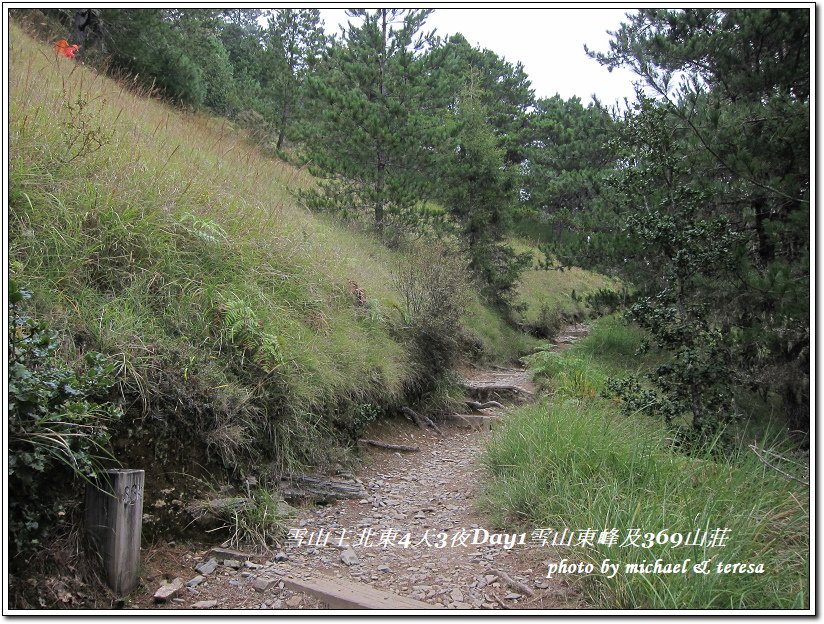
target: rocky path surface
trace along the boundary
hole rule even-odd
[[[147,554],[143,587],[129,607],[187,609],[327,609],[323,600],[290,590],[279,581],[284,576],[309,580],[317,577],[339,579],[422,601],[438,609],[572,609],[585,607],[576,591],[556,578],[547,579],[547,561],[559,558],[557,553],[533,538],[530,529],[514,534],[491,525],[477,506],[484,494],[485,471],[482,461],[485,444],[491,434],[486,425],[504,417],[507,407],[483,409],[482,425],[458,418],[439,424],[443,437],[403,419],[381,422],[363,437],[419,448],[419,452],[401,452],[371,447],[363,448],[364,463],[357,475],[367,494],[364,498],[344,500],[329,505],[300,507],[290,524],[289,536],[279,552],[262,557],[172,545]],[[470,387],[513,386],[516,392],[492,396],[511,406],[513,400],[527,400],[536,390],[524,371],[501,369],[467,369],[460,371]],[[154,592],[175,577],[181,589],[169,588],[169,597],[158,603]]]

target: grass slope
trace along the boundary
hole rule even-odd
[[[364,422],[404,399],[420,370],[396,328],[398,297],[392,269],[408,259],[404,252],[389,250],[375,239],[305,210],[295,202],[293,192],[313,183],[307,172],[267,157],[227,120],[177,110],[134,89],[130,80],[113,81],[31,39],[12,22],[10,26],[9,143],[9,276],[35,293],[27,312],[50,323],[64,341],[60,357],[78,366],[85,351],[99,350],[119,364],[119,395],[130,416],[118,444],[127,449],[132,438],[152,439],[151,460],[181,464],[180,436],[206,446],[210,456],[232,469],[257,464],[264,457],[276,457],[281,468],[335,462],[338,446]],[[508,325],[472,294],[463,325],[466,336],[487,360],[510,361],[535,347],[536,341]],[[522,298],[528,315],[536,315],[547,290],[585,288],[592,277],[584,273],[559,285],[554,274],[535,271],[526,276]],[[367,305],[357,302],[356,289],[363,289]]]
[[[313,183],[308,173],[266,156],[226,120],[178,110],[132,89],[129,81],[113,81],[38,44],[12,23],[10,27],[9,142],[9,276],[34,293],[27,312],[50,323],[62,338],[61,358],[79,366],[84,352],[98,349],[119,364],[119,395],[130,416],[119,442],[126,449],[134,438],[152,439],[149,463],[182,463],[181,437],[205,445],[211,456],[230,468],[254,465],[264,457],[276,457],[282,469],[335,462],[335,448],[363,423],[403,399],[416,379],[416,364],[396,331],[398,294],[393,283],[393,268],[407,259],[403,252],[391,251],[371,237],[311,213],[295,203],[292,192]],[[532,340],[513,329],[473,297],[465,318],[466,331],[490,359],[512,359],[532,347]],[[357,299],[361,288],[367,304]]]
[[[87,349],[98,349],[120,362],[124,397],[139,396],[148,419],[179,411],[185,396],[201,404],[202,422],[188,422],[227,458],[256,445],[251,438],[263,433],[285,453],[294,432],[307,443],[324,424],[307,416],[344,400],[368,402],[372,396],[400,397],[411,368],[403,346],[391,338],[378,315],[357,306],[350,281],[364,288],[374,305],[392,298],[391,276],[392,254],[372,240],[309,215],[291,201],[291,191],[311,181],[300,171],[262,156],[254,146],[220,120],[178,112],[153,99],[129,93],[128,89],[33,42],[12,25],[10,59],[10,195],[9,228],[10,275],[35,292],[33,314],[48,321],[65,336],[65,358],[70,361]],[[284,417],[274,429],[269,428],[271,410]]]

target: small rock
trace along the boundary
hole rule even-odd
[[[512,592],[514,593],[508,593],[505,597],[506,600],[516,600],[521,598],[523,596],[520,594],[516,593]]]
[[[223,566],[231,568],[237,570],[241,568],[243,564],[239,560],[233,559],[227,559],[223,561]]]
[[[550,586],[547,582],[540,580],[535,580],[534,583],[535,587],[541,589],[546,589]]]
[[[484,578],[487,584],[491,584],[497,581],[498,579],[499,578],[495,575],[485,575],[485,577]]]
[[[243,562],[243,567],[249,569],[258,569],[262,567],[261,565],[248,560]]]
[[[184,583],[182,579],[178,577],[169,583],[164,584],[155,592],[154,597],[155,602],[164,602],[172,598],[176,597],[183,587]]]
[[[275,585],[277,581],[273,579],[266,577],[259,577],[253,582],[253,587],[256,591],[261,592],[267,591]]]
[[[277,552],[274,558],[275,562],[281,562],[288,561],[289,557],[283,552]]]
[[[194,567],[196,571],[203,575],[207,575],[212,573],[216,568],[218,564],[216,558],[211,558],[207,561],[199,564]]]
[[[377,571],[384,573],[388,573],[392,572],[391,568],[385,565],[381,565],[377,567]]]
[[[255,557],[251,554],[227,548],[219,547],[214,547],[209,551],[212,556],[224,559],[234,559],[247,560]]]
[[[186,582],[186,586],[190,588],[192,588],[196,587],[204,581],[205,581],[205,577],[201,575],[199,575],[195,577]]]
[[[359,559],[357,555],[351,548],[347,548],[347,549],[341,552],[340,558],[342,562],[348,566],[355,565],[359,563]]]
[[[297,608],[302,602],[302,596],[298,595],[294,595],[287,599],[286,604],[287,608]]]
[[[455,588],[456,589],[453,589],[450,595],[453,601],[456,602],[463,602],[464,598],[463,594],[459,589]]]
[[[229,581],[229,585],[234,586],[239,586],[241,585],[241,581],[237,579],[230,579]]]
[[[217,600],[205,600],[203,601],[199,601],[192,604],[192,609],[211,609],[217,606]]]
[[[281,599],[276,599],[271,605],[270,609],[279,609],[283,608],[283,604]]]

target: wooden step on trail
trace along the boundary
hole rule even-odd
[[[326,604],[331,608],[352,609],[416,610],[441,608],[441,605],[434,605],[407,597],[375,589],[367,585],[352,582],[341,579],[316,575],[310,581],[286,576],[280,578],[286,589],[311,595]]]
[[[487,401],[492,397],[511,397],[517,400],[530,400],[534,395],[534,391],[523,386],[510,383],[503,383],[492,381],[477,381],[463,379],[462,384],[467,393],[482,401]]]
[[[487,431],[491,430],[493,426],[501,420],[498,416],[479,414],[453,414],[449,417],[453,420],[457,421],[458,425],[475,430],[482,430]]]
[[[307,499],[319,503],[326,503],[341,499],[352,498],[360,499],[368,496],[367,492],[362,483],[355,478],[333,478],[321,475],[288,475],[281,477],[278,488],[282,497],[287,500],[300,500]]]

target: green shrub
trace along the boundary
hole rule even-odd
[[[460,351],[461,321],[469,301],[466,264],[458,253],[442,245],[429,244],[415,246],[410,249],[408,255],[398,262],[393,273],[393,281],[399,295],[402,320],[402,331],[412,343],[414,360],[417,364],[419,383],[428,388],[450,368]]]
[[[107,450],[109,440],[108,427],[121,416],[119,408],[95,402],[114,382],[114,367],[97,352],[85,353],[85,370],[72,370],[58,356],[58,336],[45,325],[23,314],[20,304],[31,295],[11,279],[9,283],[9,405],[8,418],[10,517],[9,528],[12,553],[19,555],[37,547],[61,513],[66,494],[78,480],[93,478],[110,456]]]
[[[549,351],[540,351],[532,355],[525,357],[524,361],[537,382],[543,387],[558,395],[581,398],[590,398],[596,396],[603,385],[604,381],[603,375],[595,369],[584,359],[577,357],[572,357]]]
[[[559,332],[566,322],[566,316],[560,308],[547,302],[542,302],[539,309],[537,319],[533,322],[529,324],[529,329],[535,336],[543,339],[552,340],[557,337]]]
[[[627,291],[619,292],[609,288],[599,288],[596,292],[585,295],[584,300],[588,306],[596,316],[602,316],[614,313],[626,305],[627,297]]]

